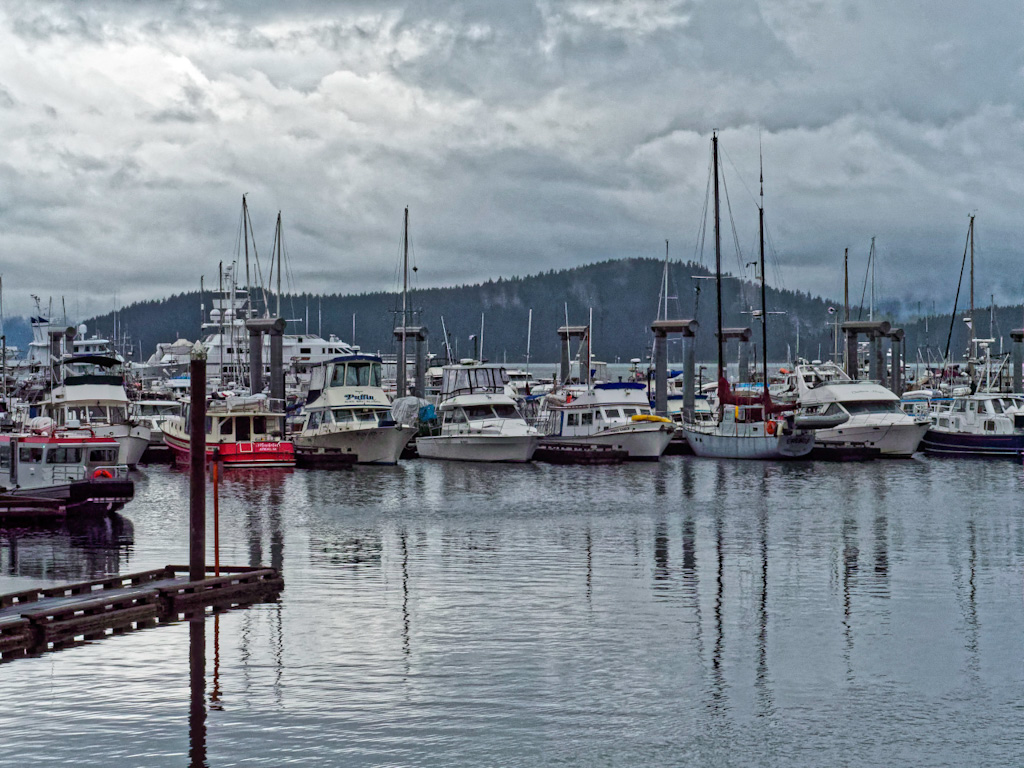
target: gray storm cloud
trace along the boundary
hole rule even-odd
[[[0,121],[6,141],[0,164],[0,216],[8,306],[27,313],[29,293],[68,297],[85,313],[194,288],[235,256],[241,194],[248,193],[257,236],[268,255],[276,212],[282,210],[294,289],[329,292],[392,289],[403,206],[410,206],[421,284],[463,283],[626,256],[659,256],[667,237],[677,258],[693,258],[706,191],[710,131],[720,130],[732,210],[741,246],[754,248],[759,151],[764,157],[767,214],[784,287],[838,295],[844,246],[859,267],[876,235],[885,297],[944,300],[954,289],[968,213],[977,212],[979,293],[1014,303],[1024,300],[1024,282],[1016,277],[1024,164],[1022,3],[780,1],[464,2],[149,2],[92,4],[11,0],[0,7]]]

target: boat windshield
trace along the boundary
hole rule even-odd
[[[358,386],[367,387],[381,387],[381,367],[380,363],[369,361],[361,361],[359,362],[350,362],[343,366],[339,364],[334,367],[331,383],[331,387],[343,386],[354,387]]]
[[[844,402],[843,406],[850,415],[877,414],[899,413],[901,412],[896,401],[856,401],[852,402]]]
[[[500,404],[464,406],[464,410],[469,421],[476,421],[496,418],[500,419],[521,418],[514,404]]]

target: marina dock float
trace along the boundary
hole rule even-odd
[[[546,443],[542,441],[533,454],[534,460],[555,464],[601,465],[622,464],[628,457],[629,452],[601,445],[581,445]]]
[[[283,580],[274,569],[247,567],[220,567],[223,574],[196,581],[188,581],[189,566],[169,565],[163,568],[91,581],[22,591],[0,595],[0,659],[4,660],[57,649],[76,642],[100,639],[108,635],[176,621],[203,613],[209,608],[215,611],[275,600],[283,588]]]

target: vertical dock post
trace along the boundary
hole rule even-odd
[[[750,383],[751,379],[750,375],[749,364],[750,343],[742,340],[739,341],[738,362],[738,381],[743,384]]]
[[[207,353],[201,342],[197,341],[190,352],[190,385],[191,393],[190,416],[190,542],[189,579],[196,582],[205,578],[205,465],[206,443],[206,375]]]
[[[1022,389],[1022,364],[1024,364],[1024,329],[1015,329],[1010,331],[1010,335],[1012,342],[1012,354],[1011,358],[1012,366],[1012,385],[1014,394],[1021,394],[1024,389]]]
[[[903,391],[905,390],[903,370],[903,342],[905,337],[905,333],[903,329],[896,328],[889,331],[886,335],[890,341],[891,361],[891,369],[888,384],[889,388],[898,396],[902,396]]]
[[[682,333],[684,338],[684,345],[689,344],[684,351],[684,415],[691,416],[694,402],[693,381],[695,360],[694,355],[693,339],[698,325],[695,320],[658,320],[651,324],[651,329],[654,333],[655,397],[655,411],[657,416],[668,417],[667,388],[667,333]]]
[[[283,359],[283,333],[285,326],[285,321],[281,318],[276,318],[269,332],[270,340],[270,398],[279,403],[283,414],[285,407],[285,389]],[[286,430],[286,421],[283,415],[279,421],[279,429],[281,437],[285,440]]]
[[[257,328],[249,326],[249,342],[250,352],[249,356],[250,370],[250,386],[251,394],[256,395],[261,393],[263,389],[262,331]]]
[[[415,338],[415,379],[416,395],[421,398],[425,397],[426,387],[427,353],[426,345],[427,335],[427,328],[423,326],[419,326]]]

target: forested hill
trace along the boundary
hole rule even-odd
[[[531,360],[551,363],[560,357],[556,329],[568,319],[571,324],[586,324],[592,309],[594,356],[610,362],[644,356],[651,343],[650,323],[656,318],[664,263],[654,259],[624,259],[518,278],[494,280],[483,284],[417,290],[409,300],[417,315],[414,323],[427,326],[431,350],[439,353],[443,350],[441,318],[460,357],[473,354],[471,335],[478,335],[484,315],[484,357],[517,365],[525,359],[529,309],[533,310]],[[355,342],[365,351],[394,351],[392,332],[399,300],[394,293],[371,293],[355,295],[285,295],[282,299],[283,314],[291,320],[288,333],[303,333],[307,315],[310,331],[351,340],[354,314],[356,322]],[[786,360],[787,349],[796,354],[798,325],[800,354],[807,357],[827,356],[833,349],[830,306],[841,312],[841,304],[800,292],[768,288],[768,302],[769,315],[769,355],[772,360]],[[195,292],[131,305],[118,312],[118,326],[132,337],[135,359],[148,357],[159,343],[182,337],[194,340],[200,335],[200,295]],[[698,358],[707,362],[715,358],[715,285],[705,268],[695,263],[670,262],[669,317],[699,320]],[[723,279],[724,324],[728,327],[751,326],[760,340],[760,322],[748,312],[760,304],[759,287],[747,281]],[[933,318],[929,328],[929,344],[943,346],[950,321],[946,319]],[[112,314],[85,320],[90,329],[109,334],[113,330]],[[910,350],[924,343],[923,321],[907,326]],[[964,342],[963,328],[956,328],[953,349]],[[203,298],[209,310],[210,294]],[[1009,331],[1010,314],[1004,323]]]

